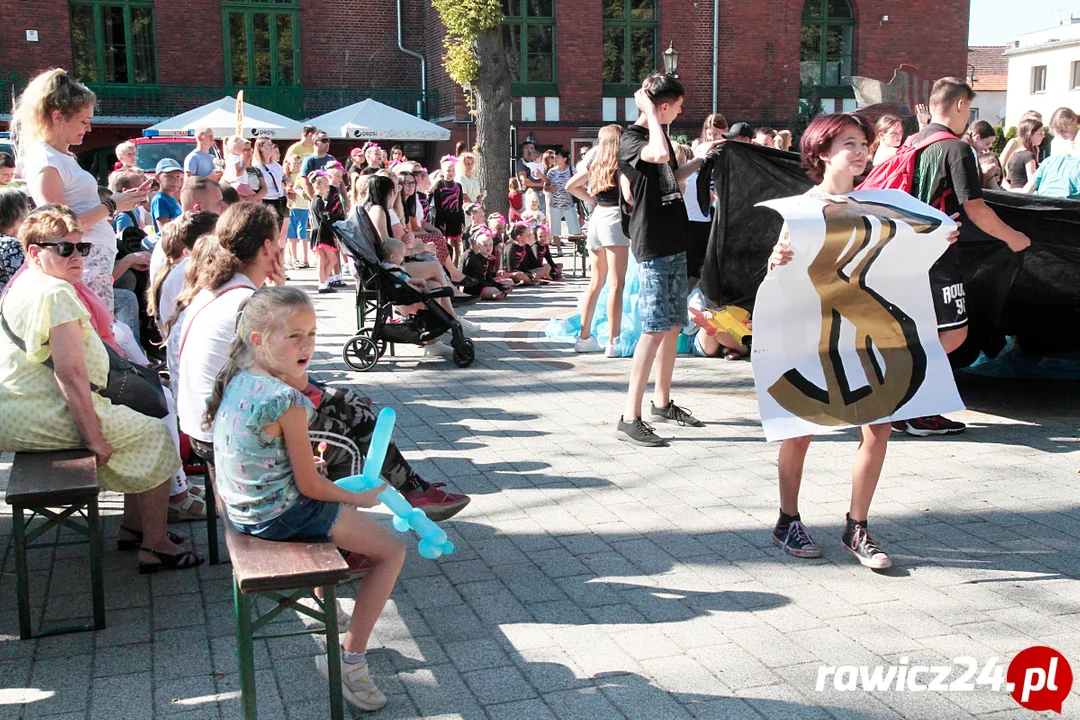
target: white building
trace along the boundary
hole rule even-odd
[[[1008,72],[1009,61],[1003,53],[1012,46],[973,46],[968,48],[968,79],[977,95],[972,104],[971,121],[985,120],[995,127],[1004,123],[1007,94]]]
[[[1008,59],[1008,80],[1006,106],[1006,127],[1016,126],[1023,112],[1031,110],[1041,112],[1046,123],[1057,108],[1065,106],[1080,111],[1080,18],[1071,18],[1068,22],[1056,27],[1022,35],[1012,48],[1006,50],[1005,55]]]

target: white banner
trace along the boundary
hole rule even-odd
[[[964,408],[946,355],[938,339],[935,313],[928,277],[929,268],[948,247],[947,237],[955,228],[954,220],[898,190],[874,190],[823,199],[801,196],[760,203],[781,213],[788,225],[793,261],[769,274],[759,288],[754,309],[752,359],[760,414],[768,441],[829,432],[848,427],[953,412]]]

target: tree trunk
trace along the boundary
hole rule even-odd
[[[507,188],[511,170],[510,109],[510,77],[505,55],[501,25],[479,35],[476,43],[479,69],[475,83],[477,162],[477,171],[485,208],[489,212],[498,211],[504,215],[508,214]]]

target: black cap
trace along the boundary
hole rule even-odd
[[[740,137],[751,139],[753,139],[754,135],[753,129],[748,123],[742,122],[738,122],[731,126],[729,132],[723,134],[723,137],[730,140]]]

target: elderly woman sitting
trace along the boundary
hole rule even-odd
[[[106,488],[125,494],[125,506],[118,548],[139,550],[139,571],[144,574],[163,569],[196,567],[203,557],[176,545],[184,539],[166,531],[170,476],[180,467],[180,461],[165,423],[112,402],[92,390],[90,385],[106,386],[110,362],[104,343],[92,324],[92,313],[107,312],[81,282],[83,261],[91,246],[83,242],[78,218],[69,208],[53,205],[40,208],[25,220],[18,234],[26,257],[22,271],[10,282],[0,306],[6,332],[0,332],[0,451],[50,451],[85,447],[96,455],[100,480]],[[51,356],[53,368],[44,364]]]

